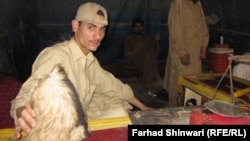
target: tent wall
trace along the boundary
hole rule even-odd
[[[78,6],[82,3],[87,2],[86,0],[2,0],[0,3],[0,59],[0,71],[10,73],[16,76],[21,80],[25,80],[30,74],[32,63],[39,52],[44,48],[60,41],[68,39],[72,36],[71,29],[71,21],[74,17]],[[116,64],[125,62],[123,51],[124,40],[127,34],[131,33],[131,22],[134,17],[141,17],[145,22],[145,31],[150,34],[160,33],[162,37],[160,42],[161,46],[161,50],[158,59],[165,60],[167,56],[168,46],[168,29],[167,22],[168,12],[171,0],[89,0],[103,5],[107,9],[109,17],[109,25],[106,36],[98,50],[95,54],[101,64]],[[241,54],[250,50],[250,18],[248,10],[250,3],[248,0],[202,0],[205,14],[207,17],[218,16],[219,21],[215,23],[209,24],[210,36],[209,46],[211,47],[218,42],[219,36],[223,35],[225,40],[231,47],[235,49],[235,54]]]

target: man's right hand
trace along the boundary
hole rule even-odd
[[[190,65],[190,58],[189,54],[184,54],[186,55],[180,56],[181,62],[182,64],[186,66]]]
[[[35,116],[35,112],[34,111],[31,107],[30,103],[28,101],[24,106],[17,108],[16,112],[17,120],[17,125],[15,127],[15,134],[16,138],[20,138],[21,136],[22,131],[27,132],[25,133],[29,133],[32,129],[33,128],[36,126]]]

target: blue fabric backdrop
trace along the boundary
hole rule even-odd
[[[85,2],[90,1],[99,3],[107,9],[109,17],[109,25],[106,36],[103,43],[95,53],[96,56],[101,64],[115,64],[124,63],[123,48],[124,40],[127,34],[131,32],[131,20],[136,17],[139,17],[145,20],[145,32],[151,34],[160,33],[162,37],[160,44],[161,44],[161,50],[158,59],[161,60],[165,60],[167,56],[168,46],[168,37],[167,20],[169,7],[172,0],[0,0],[0,47],[8,55],[14,69],[14,74],[25,80],[30,73],[31,67],[33,62],[40,50],[55,43],[71,38],[71,21],[74,17],[77,9],[79,5]],[[236,54],[241,54],[250,50],[250,17],[249,10],[250,0],[202,0],[202,2],[206,16],[216,15],[220,20],[213,24],[209,24],[210,38],[209,45],[211,46],[218,41],[220,35],[224,36],[225,42],[229,43],[230,47],[234,48]]]

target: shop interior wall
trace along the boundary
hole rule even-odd
[[[72,35],[71,28],[71,21],[74,17],[78,6],[82,3],[87,2],[87,0],[75,0],[71,1],[67,0],[1,0],[0,5],[0,71],[4,73],[8,73],[23,81],[30,75],[32,64],[38,53],[44,48],[61,41],[69,39]],[[109,24],[107,32],[102,44],[95,54],[100,63],[104,65],[120,64],[125,63],[124,52],[124,40],[127,34],[131,33],[131,22],[134,17],[139,17],[145,20],[145,32],[152,35],[157,33],[161,34],[161,50],[157,60],[166,60],[168,49],[168,31],[167,20],[169,7],[172,0],[88,0],[99,3],[107,9],[109,17]],[[235,54],[241,54],[250,51],[250,18],[249,9],[250,1],[246,0],[202,0],[204,11],[207,18],[210,34],[209,47],[213,47],[214,44],[219,42],[219,36],[223,36],[226,43],[235,50]]]

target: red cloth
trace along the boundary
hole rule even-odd
[[[190,124],[193,125],[250,125],[250,119],[244,116],[240,117],[227,117],[216,114],[209,111],[208,109],[204,108],[200,108],[193,110],[190,117]]]
[[[127,128],[128,127],[121,127],[117,128],[113,128],[100,130],[92,131],[90,132],[90,136],[87,138],[82,141],[103,141],[101,140],[108,141],[126,141],[128,140],[127,133],[128,135]]]
[[[11,118],[10,113],[11,100],[15,98],[19,91],[21,87],[22,83],[19,81],[8,75],[2,74],[0,74],[0,128],[13,128],[14,126],[14,120]]]

